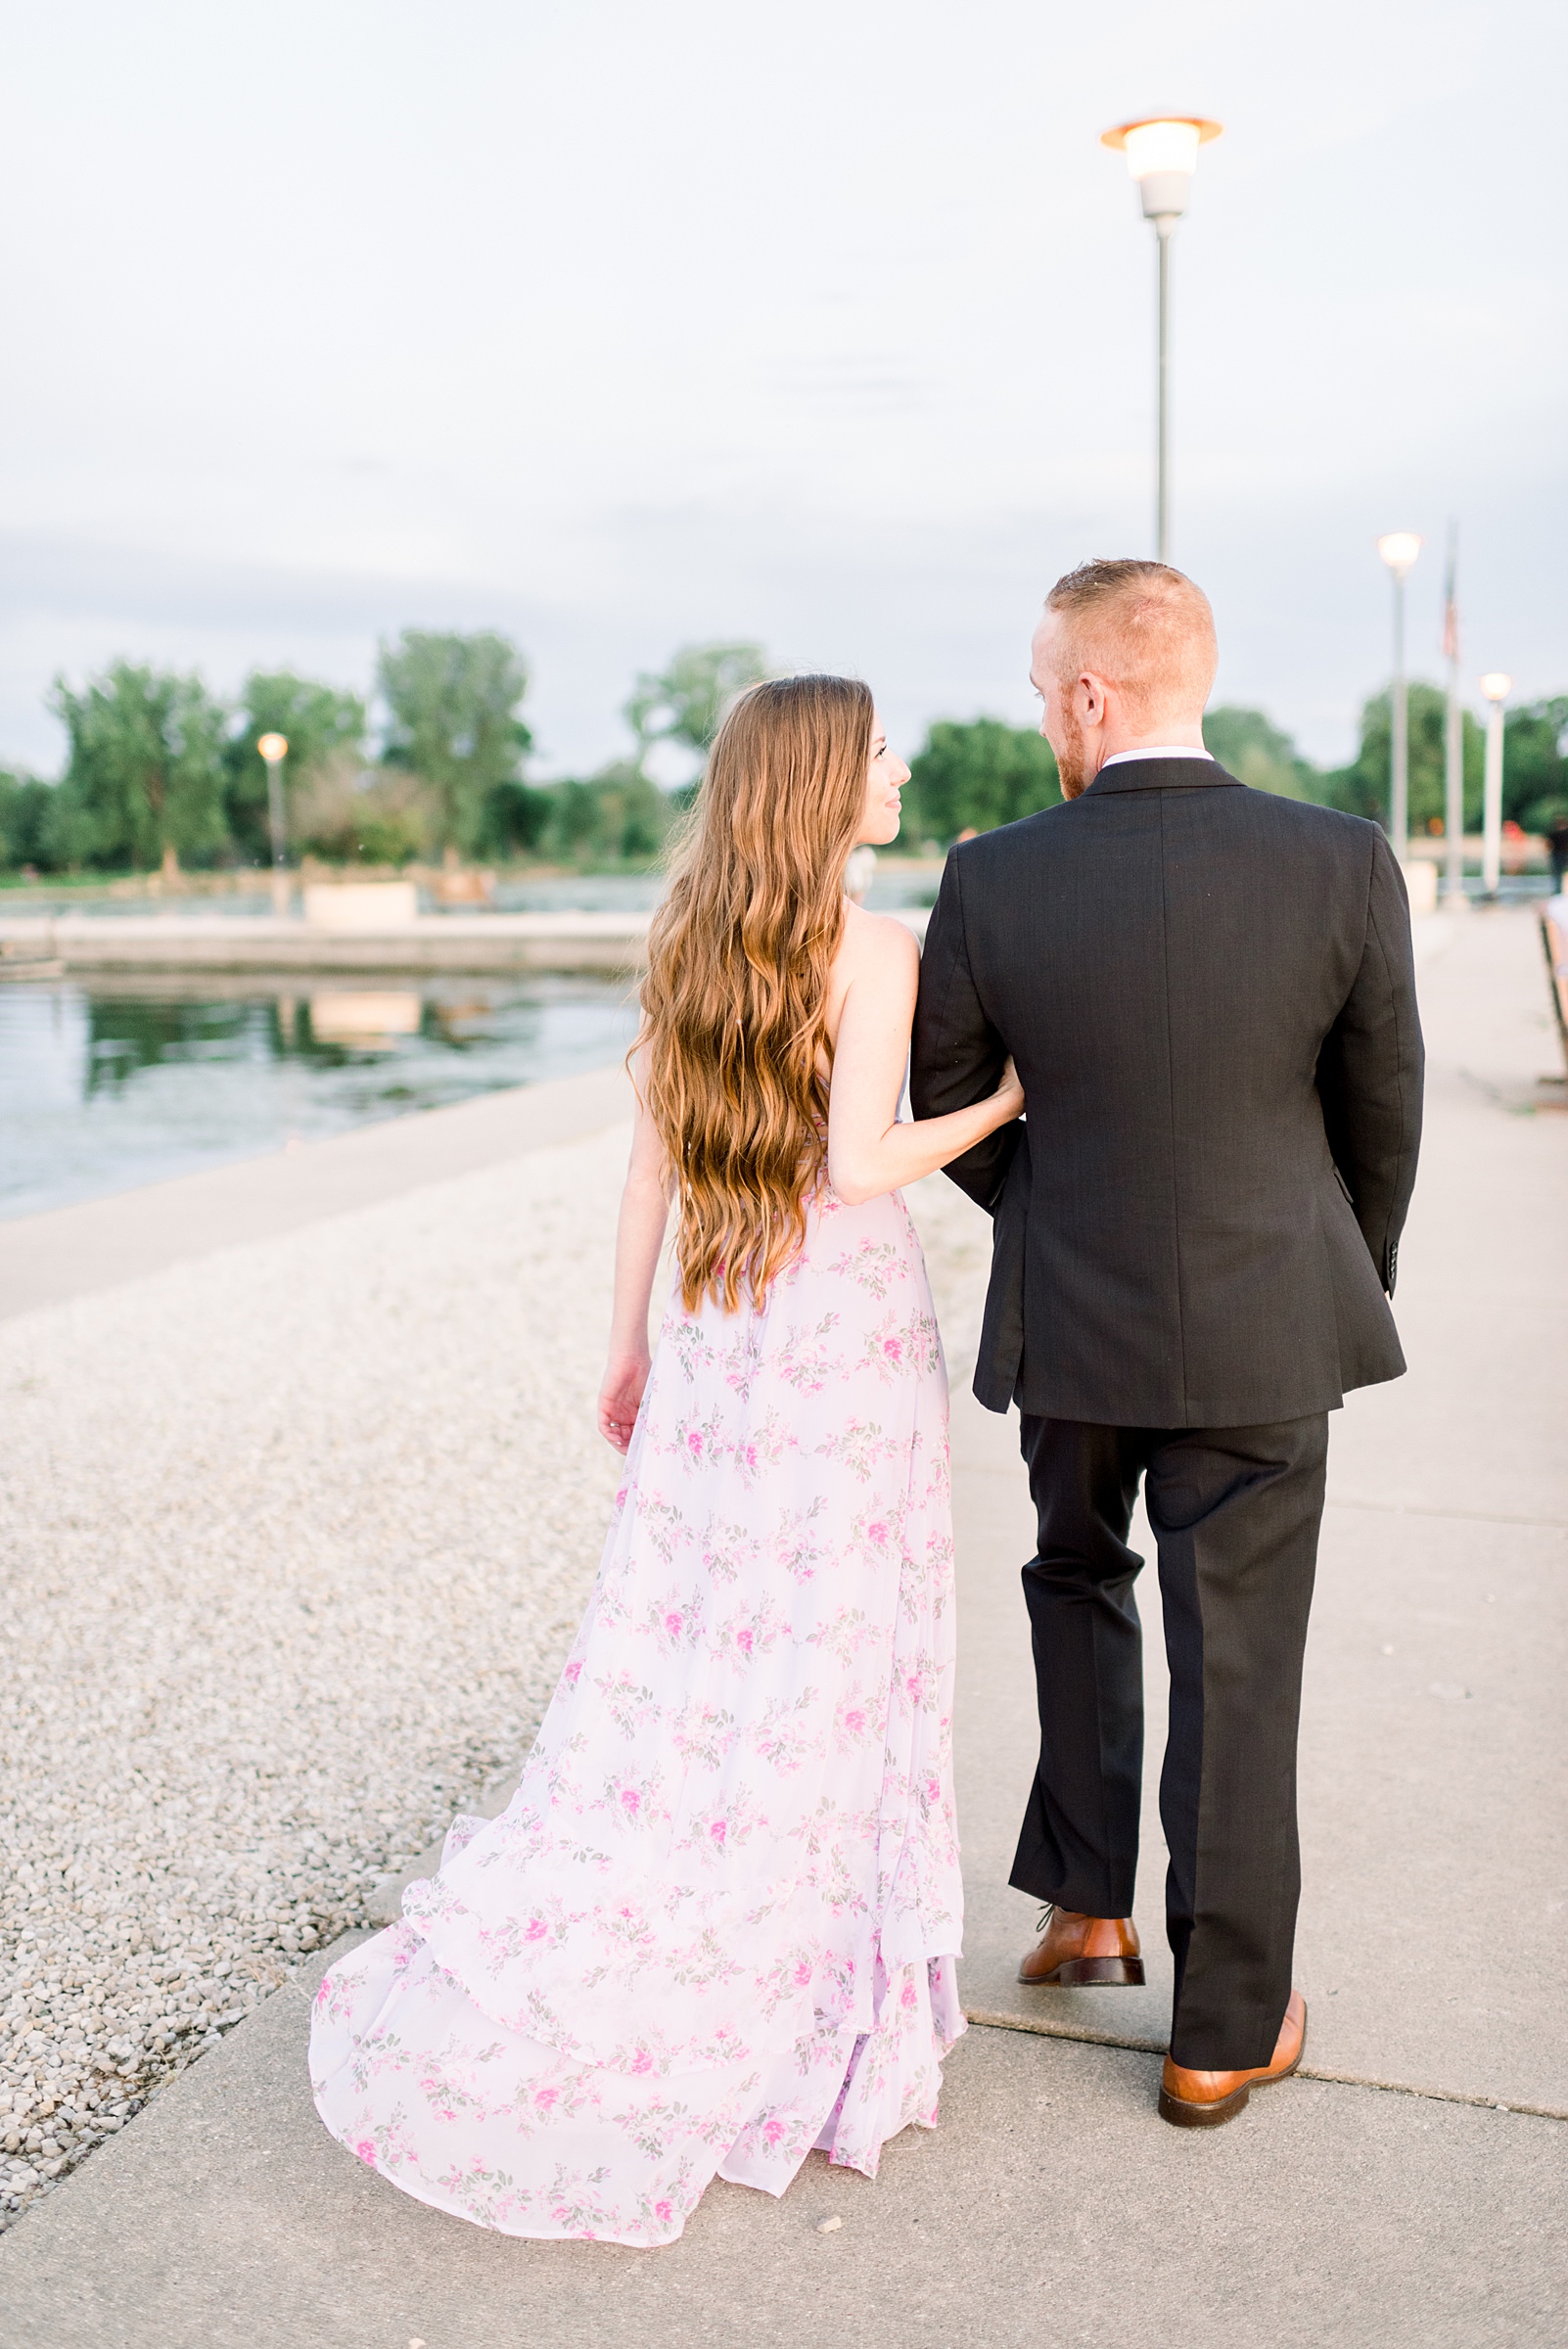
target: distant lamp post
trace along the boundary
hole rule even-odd
[[[1157,423],[1156,555],[1161,562],[1169,561],[1169,412],[1170,241],[1177,220],[1184,213],[1200,146],[1220,136],[1222,126],[1210,118],[1172,116],[1143,117],[1103,132],[1102,145],[1125,152],[1130,174],[1138,185],[1143,218],[1153,223],[1157,239]]]
[[[1405,642],[1405,581],[1423,545],[1423,537],[1410,531],[1394,531],[1378,537],[1377,551],[1394,577],[1394,664],[1391,696],[1391,781],[1389,836],[1396,855],[1402,863],[1407,859],[1408,841],[1408,765],[1407,700]]]
[[[1502,672],[1488,672],[1479,679],[1480,688],[1489,703],[1483,792],[1483,890],[1489,898],[1498,895],[1500,874],[1504,727],[1503,706],[1512,689],[1512,677]]]
[[[289,749],[287,738],[279,732],[268,732],[258,738],[256,748],[267,768],[269,820],[272,852],[272,898],[274,914],[285,917],[289,910],[289,889],[286,866],[285,809],[281,770]]]

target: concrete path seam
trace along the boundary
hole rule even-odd
[[[1568,1518],[1518,1515],[1493,1511],[1482,1511],[1329,1496],[1324,1503],[1327,1508],[1341,1508],[1399,1516],[1417,1516],[1543,1530],[1568,1530]]]
[[[1448,2090],[1303,2063],[1295,2076],[1300,2078],[1516,2114],[1568,2123],[1568,2108],[1499,2098],[1485,2095]],[[1167,2051],[1163,2041],[1055,2022],[1045,2018],[1022,2017],[992,2010],[965,2007],[965,2018],[971,2025],[1162,2055]]]

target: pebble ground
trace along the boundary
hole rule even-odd
[[[515,1162],[14,1321],[0,1335],[0,2229],[278,1986],[296,1958],[362,1920],[368,1891],[443,1832],[454,1811],[528,1749],[599,1561],[618,1466],[591,1420],[608,1318],[614,1221],[627,1135],[621,1131]],[[911,1195],[945,1330],[971,1332],[990,1249],[985,1221],[940,1177]]]

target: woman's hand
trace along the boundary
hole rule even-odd
[[[621,1453],[626,1453],[651,1367],[651,1355],[645,1349],[641,1353],[612,1354],[606,1368],[597,1403],[597,1423],[600,1434]]]
[[[1017,1073],[1013,1058],[1010,1054],[1004,1064],[999,1080],[995,1098],[998,1105],[1005,1105],[1006,1119],[1016,1118],[1023,1113],[1025,1106],[1025,1093]]]

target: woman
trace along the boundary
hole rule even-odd
[[[890,751],[863,684],[823,676],[759,684],[726,716],[651,944],[635,1067],[639,1106],[618,1233],[612,1340],[598,1424],[626,1458],[625,1480],[586,1617],[512,1805],[496,1821],[457,1820],[436,1878],[410,1888],[402,1921],[333,1967],[317,1998],[310,2058],[319,2111],[341,2141],[415,2197],[512,2234],[670,2242],[715,2174],[780,2194],[813,2145],[874,2177],[882,2143],[911,2121],[934,2125],[942,2058],[963,2027],[954,1982],[962,1911],[949,1766],[953,1638],[945,1372],[920,1250],[897,1186],[945,1165],[1023,1108],[1010,1065],[993,1098],[938,1121],[897,1124],[919,967],[908,931],[845,903],[843,877],[852,849],[896,838],[906,769]],[[678,1208],[675,1287],[652,1362],[647,1313],[671,1197]]]

